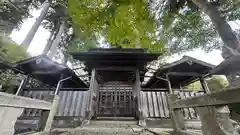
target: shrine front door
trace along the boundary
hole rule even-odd
[[[114,82],[106,84],[100,86],[99,93],[99,99],[97,113],[97,117],[134,117],[135,111],[135,104],[133,98],[133,94],[132,89],[133,91],[133,86],[128,84],[122,84],[117,82]]]

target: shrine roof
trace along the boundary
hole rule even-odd
[[[154,74],[149,80],[144,87],[149,88],[165,88],[166,86],[166,81],[158,79],[157,76],[162,78],[166,78],[166,74],[168,74],[169,78],[170,81],[173,88],[179,88],[179,87],[189,83],[197,79],[198,77],[206,75],[213,67],[216,67],[214,65],[207,63],[191,57],[187,56],[183,56],[183,58],[175,62],[168,64],[165,65],[157,69],[154,73]]]
[[[79,79],[77,75],[69,68],[65,65],[59,64],[53,61],[46,56],[44,55],[40,55],[35,57],[34,57],[21,61],[15,63],[16,65],[15,67],[20,70],[24,72],[24,74],[29,75],[34,78],[46,84],[54,85],[58,85],[57,84],[63,74],[63,78],[69,77],[73,77],[69,80],[64,81],[63,86],[64,87],[76,87],[85,88],[88,86],[80,79]]]
[[[135,74],[133,71],[136,69],[140,69],[140,75],[144,77],[144,75],[146,71],[146,67],[147,63],[158,59],[159,53],[149,53],[144,49],[135,49],[127,48],[129,49],[123,48],[125,49],[119,48],[92,48],[94,49],[89,49],[88,52],[83,52],[71,53],[74,59],[80,60],[81,61],[85,63],[86,69],[84,69],[90,73],[91,73],[92,69],[96,68],[98,70],[103,69],[100,71],[98,71],[99,75],[104,79],[104,81],[118,80],[123,81],[131,80]],[[143,77],[140,78],[143,80]]]
[[[95,68],[110,67],[119,67],[117,66],[126,67],[136,67],[143,70],[146,65],[148,61],[149,62],[157,59],[160,54],[156,53],[147,53],[146,50],[142,49],[128,49],[112,48],[108,49],[102,48],[95,48],[93,49],[89,49],[89,51],[87,52],[82,52],[72,53],[70,54],[74,57],[73,58],[84,62],[86,66],[87,69],[91,71],[91,69]]]

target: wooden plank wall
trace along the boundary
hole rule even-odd
[[[87,96],[89,96],[88,91],[60,91],[59,94],[60,97],[60,101],[58,109],[56,116],[72,116],[81,117],[85,116],[85,111],[87,103]],[[141,97],[143,101],[144,109],[144,115],[149,118],[169,118],[169,111],[167,101],[167,92],[145,92],[141,91]],[[53,91],[25,91],[23,96],[50,101],[52,97]],[[185,119],[198,119],[198,116],[197,116],[194,108],[184,108],[183,112],[184,114]],[[181,98],[179,99],[183,99],[187,97],[194,96],[201,94],[203,94],[203,92],[189,92],[175,91],[175,93]],[[31,109],[25,109],[25,110],[22,116],[40,116],[40,114],[41,110]]]
[[[144,109],[144,115],[149,118],[169,118],[169,110],[167,102],[167,92],[145,92],[141,91],[141,97],[143,101]],[[184,108],[183,112],[184,114],[185,119],[199,119],[194,108]],[[200,94],[203,94],[203,92],[179,91],[174,91],[179,97],[181,99],[188,97],[196,96]]]
[[[76,116],[81,117],[85,116],[85,112],[87,103],[87,96],[89,96],[89,95],[88,91],[60,91],[59,94],[60,100],[56,115],[57,116]],[[38,99],[50,101],[53,97],[54,92],[52,91],[24,91],[24,96],[33,98]],[[25,110],[22,116],[40,116],[40,114],[41,110],[33,109],[25,109]]]

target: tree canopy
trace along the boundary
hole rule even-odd
[[[215,27],[208,15],[204,14],[191,0],[184,0],[180,1],[174,0],[168,0],[166,6],[162,8],[158,8],[154,10],[157,18],[163,27],[160,31],[166,39],[169,50],[172,53],[188,51],[192,50],[196,48],[200,48],[206,51],[210,51],[214,49],[222,49],[223,43],[218,34],[216,26]],[[220,12],[222,17],[227,21],[233,21],[239,19],[240,12],[239,7],[240,3],[236,1],[232,0],[228,0],[224,1],[212,0],[214,1],[206,1],[210,5]],[[162,5],[164,2],[156,2]],[[218,22],[221,23],[223,22]]]
[[[73,22],[73,27],[77,36],[82,38],[87,42],[97,39],[102,38],[109,43],[110,47],[119,47],[136,48],[134,47],[148,48],[150,51],[159,52],[164,46],[163,42],[157,37],[157,24],[155,20],[153,15],[151,15],[147,1],[139,0],[97,0],[99,1],[91,0],[87,1],[69,0],[68,3],[68,12]]]
[[[24,19],[30,16],[30,10],[34,9],[35,8],[39,8],[40,6],[45,0],[13,0],[15,1],[5,0],[7,1],[2,1],[2,3],[0,5],[0,32],[3,33],[10,34],[13,29],[20,28],[21,25]]]
[[[15,62],[21,60],[25,59],[29,56],[26,51],[26,50],[22,48],[22,47],[18,45],[8,37],[1,35],[0,36],[0,58],[1,56],[0,60],[3,61]]]
[[[8,37],[1,35],[0,36],[0,63],[10,62],[14,62],[28,58],[29,55],[28,54],[25,49],[18,45],[14,42]],[[10,70],[3,68],[2,70],[0,67],[0,85],[5,87],[7,91],[12,92],[14,87],[17,85],[17,80],[19,80],[19,77],[14,73]]]
[[[62,50],[75,51],[80,51],[94,47],[98,47],[103,44],[112,47],[125,47],[130,48],[137,47],[146,48],[153,52],[162,52],[179,53],[192,50],[196,48],[201,48],[206,51],[210,51],[213,49],[221,49],[223,45],[222,41],[220,40],[215,27],[207,15],[203,14],[192,0],[187,0],[180,1],[174,0],[161,0],[163,1],[153,0],[149,1],[145,0],[89,0],[85,1],[73,0],[65,0],[53,1],[49,0],[48,2],[51,2],[51,6],[46,17],[43,22],[45,28],[47,28],[56,35],[62,21],[64,19],[67,27],[59,46],[66,48]],[[47,2],[47,0],[31,0],[29,1],[16,1],[10,2],[6,1],[0,6],[2,10],[0,16],[4,22],[8,22],[13,25],[6,25],[9,31],[20,26],[23,19],[29,16],[29,11],[33,8],[39,8],[43,2]],[[239,19],[240,15],[239,2],[233,0],[219,1],[206,1],[221,12],[225,19],[228,21]]]
[[[125,47],[136,47],[136,44],[140,44],[140,47],[150,49],[150,50],[174,53],[179,53],[192,50],[196,48],[201,48],[206,51],[210,51],[214,49],[222,49],[223,45],[224,45],[220,39],[216,28],[207,15],[200,11],[198,7],[191,1],[179,1],[174,0],[152,1],[134,1],[118,0],[82,1],[68,0],[68,12],[73,24],[74,36],[72,44],[69,46],[70,50],[86,49],[87,48],[96,46],[97,42],[96,40],[103,39],[110,44],[110,47],[118,46]],[[239,7],[239,2],[230,0],[226,1],[209,1],[208,3],[220,11],[227,21],[232,21],[238,19],[240,14]]]

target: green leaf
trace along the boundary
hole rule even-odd
[[[147,2],[143,0],[139,1],[140,0],[100,0],[96,2],[92,0],[84,1],[72,0],[68,0],[68,12],[72,19],[75,27],[74,28],[75,33],[81,31],[83,31],[87,36],[92,37],[97,35],[101,35],[112,47],[116,46],[120,46],[124,48],[134,48],[138,43],[142,47],[151,49],[162,50],[164,47],[160,41],[157,38],[156,34],[157,26],[153,16],[150,13]],[[82,41],[85,42],[86,40]]]

